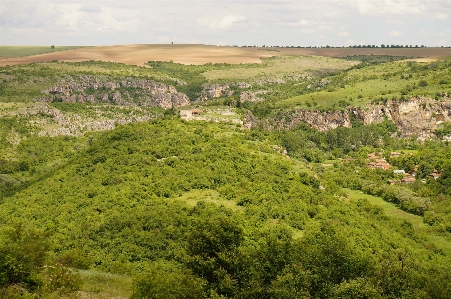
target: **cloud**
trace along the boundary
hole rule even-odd
[[[367,16],[373,16],[402,15],[419,15],[424,13],[424,5],[420,4],[419,0],[357,0],[348,0],[348,3],[362,15]]]
[[[308,27],[310,28],[315,27],[316,29],[323,30],[330,30],[332,29],[332,25],[335,25],[335,22],[330,22],[318,21],[312,20],[302,19],[297,23],[302,27]]]
[[[316,30],[308,29],[301,29],[300,32],[303,33],[309,34],[313,34],[317,32]]]
[[[78,11],[85,12],[91,12],[98,13],[102,12],[102,10],[98,5],[92,4],[84,4],[83,6],[78,9]]]
[[[448,29],[443,23],[451,19],[451,1],[447,0],[288,0],[263,0],[257,1],[229,0],[225,1],[211,0],[153,0],[149,1],[99,0],[95,1],[83,0],[0,0],[1,45],[45,44],[96,45],[165,42],[158,38],[167,37],[172,41],[179,43],[192,40],[210,44],[223,44],[226,40],[229,45],[328,45],[344,46],[344,40],[353,38],[358,45],[363,40],[367,43],[376,44],[387,43],[388,35],[395,40],[397,32],[402,32],[403,43],[432,45],[443,40],[447,40],[446,46],[451,44],[450,37],[437,35]],[[421,34],[420,29],[428,29],[428,34]]]
[[[392,31],[387,35],[390,37],[398,37],[402,35],[402,32],[396,31]]]
[[[245,20],[245,17],[240,15],[234,15],[228,14],[219,19],[210,18],[202,19],[198,19],[198,23],[202,25],[206,26],[213,30],[227,30],[233,27],[234,24],[241,22]]]
[[[384,21],[388,24],[398,25],[402,25],[406,24],[405,22],[397,19],[387,19]]]
[[[438,20],[443,20],[447,18],[448,18],[449,15],[446,13],[440,13],[438,14],[437,14],[435,18]]]

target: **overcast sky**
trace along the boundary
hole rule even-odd
[[[0,0],[0,45],[107,45],[130,44],[173,43],[199,43],[217,45],[229,45],[334,46],[385,44],[441,46],[451,46],[451,0],[284,0],[280,1],[262,0],[199,0],[195,1],[183,0],[99,0],[95,1],[73,0]]]

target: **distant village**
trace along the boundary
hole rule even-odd
[[[373,170],[377,169],[390,170],[392,167],[386,160],[383,156],[382,152],[377,153],[372,153],[368,154],[367,158],[369,159],[369,164],[368,162],[367,167]],[[402,176],[402,178],[397,180],[389,180],[388,183],[392,185],[395,184],[405,184],[412,183],[416,181],[416,176],[418,169],[418,165],[416,165],[414,169],[411,173],[407,173],[401,169],[394,169],[393,172],[398,175]],[[441,175],[435,168],[433,172],[429,175],[435,179],[439,178]],[[397,152],[391,152],[390,158],[395,158],[401,156],[401,153]],[[422,182],[426,182],[423,179]]]

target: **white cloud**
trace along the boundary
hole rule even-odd
[[[313,21],[309,20],[302,19],[299,21],[299,25],[304,26],[311,26],[313,25]]]
[[[83,6],[78,9],[78,11],[85,12],[93,12],[98,13],[102,11],[102,10],[98,5],[87,3],[89,4],[84,4]]]
[[[405,21],[404,21],[397,19],[387,19],[384,21],[388,24],[398,25],[402,25],[406,24]]]
[[[301,29],[300,32],[303,33],[309,34],[313,34],[317,32],[316,30],[308,29]]]
[[[437,14],[435,18],[438,20],[443,20],[447,18],[448,18],[449,15],[446,13],[440,13],[438,14]]]
[[[388,36],[393,37],[398,37],[402,35],[402,32],[398,31],[391,31],[388,35]]]
[[[315,28],[315,29],[324,30],[331,30],[333,25],[336,23],[334,22],[317,21],[313,20],[301,19],[298,24],[302,27]],[[311,29],[304,29],[307,30],[313,30]]]
[[[241,22],[245,20],[245,17],[240,15],[234,15],[228,14],[219,19],[212,18],[198,19],[198,23],[205,26],[209,27],[210,29],[217,30],[225,30],[229,29],[235,24]]]
[[[232,45],[293,45],[310,46],[328,45],[342,46],[345,39],[356,39],[355,44],[363,40],[371,44],[387,43],[388,33],[391,38],[398,36],[396,32],[402,32],[403,43],[432,45],[445,40],[451,45],[449,37],[438,35],[450,27],[443,24],[451,18],[451,0],[445,0],[296,0],[264,0],[254,1],[232,0],[223,1],[213,0],[153,0],[149,1],[135,0],[128,1],[120,0],[0,0],[0,23],[1,37],[0,44],[7,45],[34,44],[39,45],[53,44],[82,45],[96,45],[164,42],[160,37],[168,37],[172,41],[179,43],[192,40],[210,44],[221,44],[225,41]],[[429,31],[426,35],[419,32],[424,27]]]
[[[348,0],[348,3],[362,15],[367,16],[376,16],[399,15],[418,15],[425,12],[423,11],[424,5],[420,4],[420,0],[363,0]]]

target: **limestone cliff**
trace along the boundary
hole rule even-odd
[[[357,118],[365,124],[377,123],[382,121],[386,118],[394,122],[402,137],[416,137],[423,139],[433,137],[433,133],[439,123],[446,121],[450,121],[451,111],[451,99],[446,96],[440,100],[436,100],[423,97],[417,97],[402,101],[400,100],[393,100],[380,104],[374,105],[370,105],[362,109],[356,108],[351,108],[350,112],[354,114]]]
[[[114,81],[99,77],[93,76],[81,76],[76,80],[68,75],[60,84],[51,87],[42,92],[49,96],[37,99],[38,101],[54,101],[88,103],[105,103],[129,106],[140,105],[150,107],[160,107],[166,109],[179,107],[189,105],[190,101],[186,94],[178,92],[173,86],[167,85],[149,80],[132,78],[119,78]]]
[[[230,97],[233,93],[233,92],[228,84],[213,84],[209,85],[204,86],[202,91],[197,101],[203,101],[214,98],[226,97]]]
[[[422,97],[416,97],[405,100],[390,100],[383,103],[368,105],[362,108],[358,107],[348,107],[348,109],[343,111],[330,111],[324,112],[316,110],[307,110],[297,109],[289,111],[283,114],[283,117],[275,117],[258,120],[250,113],[245,117],[246,121],[245,123],[246,127],[252,127],[261,126],[267,129],[290,129],[304,122],[321,131],[325,131],[341,127],[352,127],[350,116],[353,115],[364,124],[378,123],[387,119],[393,121],[397,128],[401,137],[416,137],[420,139],[425,139],[433,137],[438,124],[451,120],[451,98],[446,94],[442,99],[438,100]]]

